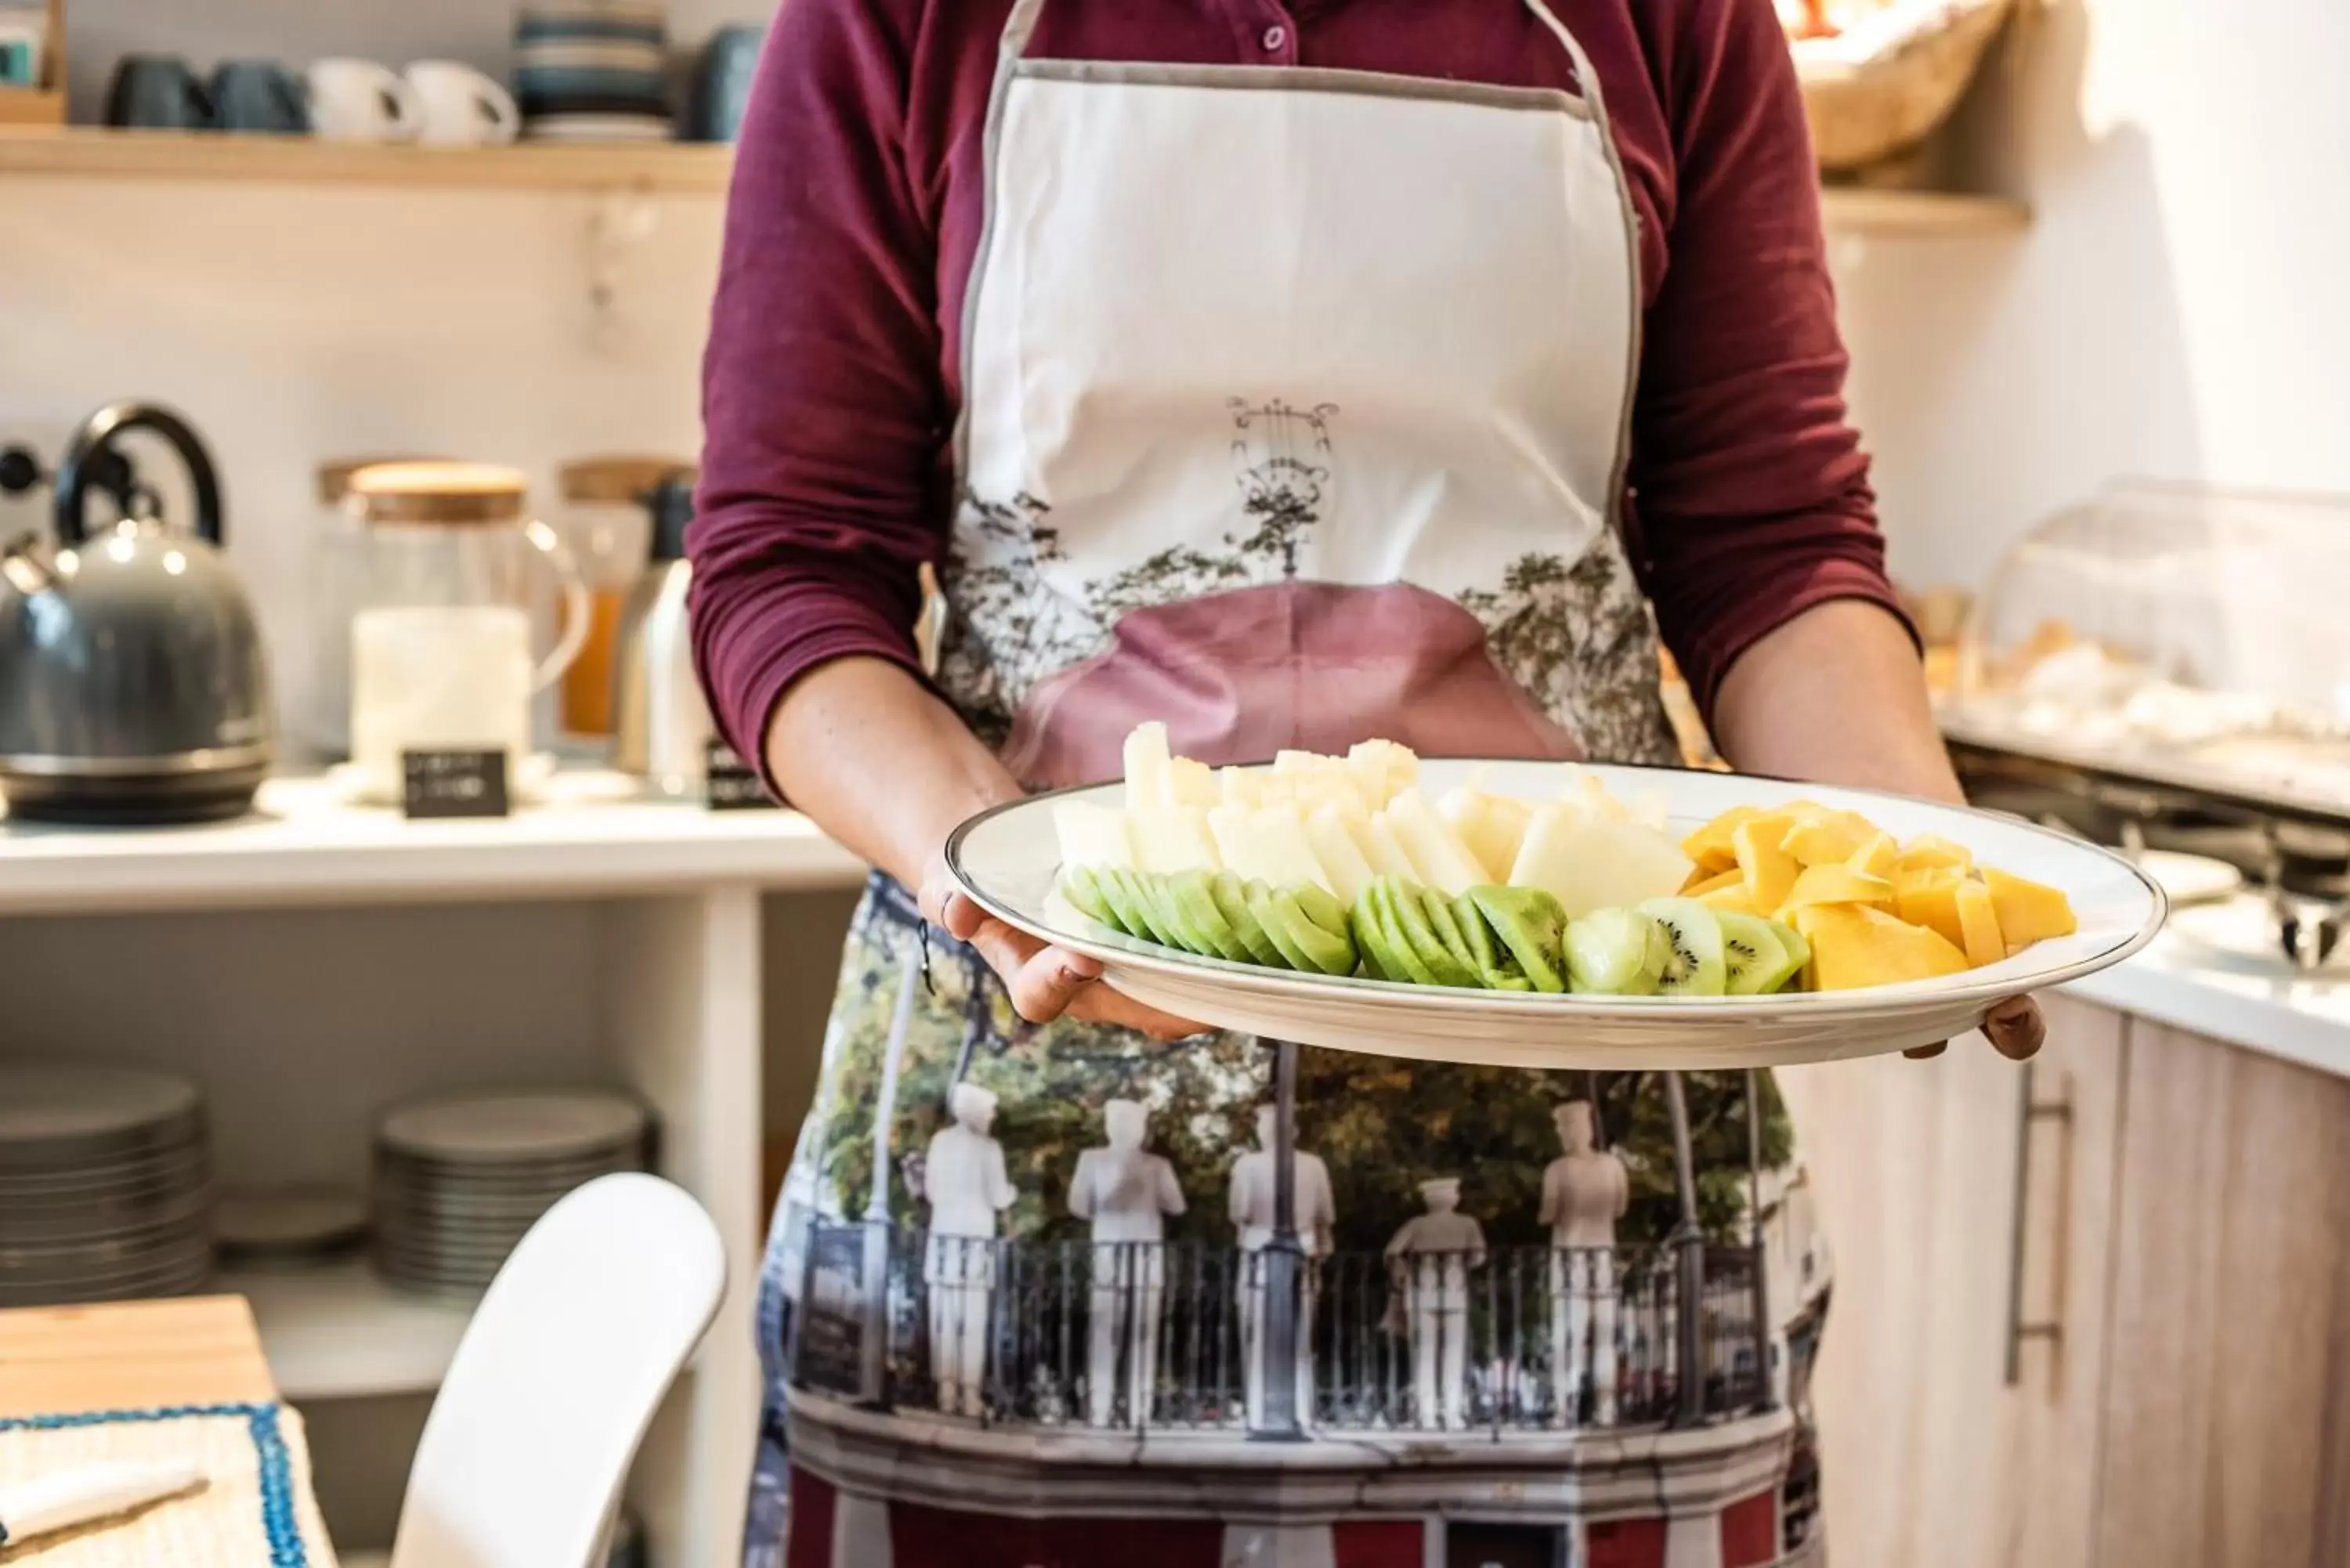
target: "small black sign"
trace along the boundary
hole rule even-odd
[[[755,770],[748,767],[724,741],[713,739],[708,742],[705,756],[705,799],[710,810],[738,810],[773,808],[776,804]]]
[[[409,818],[503,817],[510,815],[506,753],[500,749],[482,751],[405,751],[402,754],[404,774],[403,810]]]

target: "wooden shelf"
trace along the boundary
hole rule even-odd
[[[496,148],[449,149],[323,142],[299,138],[0,127],[0,174],[84,178],[231,181],[551,191],[620,189],[685,194],[721,194],[727,188],[732,150],[723,145],[669,143],[593,147],[526,144]],[[2029,223],[2029,209],[2021,202],[1992,196],[1836,187],[1825,192],[1826,224],[1839,233],[1920,236],[2014,231]]]
[[[519,145],[488,148],[443,148],[327,142],[305,138],[110,130],[83,128],[36,130],[0,127],[0,174],[130,179],[235,181],[489,189],[587,190],[619,189],[688,193],[723,193],[731,171],[731,148],[707,144]]]

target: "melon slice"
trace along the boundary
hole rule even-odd
[[[1127,805],[1130,808],[1175,805],[1170,779],[1171,764],[1167,729],[1163,722],[1152,722],[1137,725],[1124,741],[1123,753]]]
[[[1937,933],[1863,904],[1820,904],[1797,909],[1793,923],[1813,949],[1807,972],[1810,988],[1822,991],[1851,990],[1956,974],[1968,969],[1966,954]]]
[[[1236,766],[1226,766],[1217,771],[1220,804],[1253,808],[1261,803],[1261,785],[1256,775]]]
[[[1054,803],[1053,816],[1062,867],[1128,867],[1134,864],[1134,846],[1128,832],[1128,815],[1122,811],[1077,799],[1064,799]]]
[[[1305,831],[1310,849],[1323,871],[1326,885],[1344,903],[1352,908],[1376,876],[1350,825],[1347,812],[1335,805],[1325,805],[1313,810],[1305,819]]]
[[[1294,805],[1262,806],[1251,817],[1252,842],[1258,868],[1253,879],[1263,880],[1275,889],[1291,888],[1302,884],[1312,884],[1334,892],[1326,875],[1310,846],[1302,815]]]
[[[1357,813],[1347,815],[1347,826],[1375,877],[1391,877],[1406,882],[1417,882],[1419,874],[1386,819]]]
[[[1206,807],[1174,805],[1134,808],[1127,814],[1135,852],[1133,865],[1143,871],[1168,875],[1194,870],[1211,872],[1222,868],[1223,863],[1211,828]]]
[[[1172,805],[1206,807],[1217,804],[1220,797],[1214,773],[1207,764],[1190,758],[1175,756],[1169,759],[1166,784],[1169,796],[1168,803]]]
[[[1890,905],[1893,893],[1891,883],[1882,878],[1865,876],[1842,864],[1822,864],[1804,868],[1776,911],[1781,919],[1790,918],[1783,912],[1821,905]]]
[[[1957,884],[1954,903],[1961,934],[1960,946],[1972,968],[2001,961],[2006,955],[2006,942],[1989,887],[1984,883],[1968,879]]]
[[[1669,836],[1635,823],[1594,820],[1570,803],[1555,803],[1536,807],[1508,878],[1511,885],[1539,888],[1556,897],[1571,919],[1602,908],[1636,906],[1650,899],[1675,896],[1686,883],[1694,866]]]
[[[1437,809],[1476,858],[1490,882],[1504,882],[1516,857],[1533,812],[1528,803],[1516,797],[1492,794],[1467,786],[1457,786],[1437,801]]]
[[[1994,907],[1999,928],[2008,944],[2022,944],[2072,934],[2077,930],[2077,919],[2065,894],[2056,888],[1991,868],[1985,868],[1982,874]]]
[[[1453,898],[1492,879],[1459,836],[1415,786],[1406,786],[1394,795],[1378,819],[1386,822],[1419,874],[1417,881]]]

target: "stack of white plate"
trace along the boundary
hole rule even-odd
[[[203,1286],[212,1271],[211,1171],[202,1096],[195,1084],[175,1075],[133,1068],[15,1061],[0,1063],[0,1307],[71,1303],[185,1293]]]
[[[623,1092],[598,1089],[517,1089],[450,1094],[404,1104],[383,1115],[375,1141],[372,1231],[378,1267],[393,1282],[426,1290],[473,1291],[485,1288],[515,1245],[543,1213],[568,1191],[602,1175],[647,1168],[652,1123],[643,1104]]]

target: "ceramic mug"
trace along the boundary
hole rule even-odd
[[[211,80],[210,96],[217,126],[226,131],[276,134],[302,134],[309,130],[308,108],[301,80],[286,67],[271,59],[224,60],[216,66]]]
[[[106,121],[109,126],[157,130],[191,130],[211,128],[213,123],[212,107],[195,74],[185,60],[172,56],[129,55],[118,63],[109,91]]]
[[[696,71],[688,125],[692,140],[710,142],[732,142],[737,140],[765,37],[765,27],[754,25],[736,25],[721,27],[705,45]]]
[[[325,140],[362,142],[413,142],[421,128],[421,109],[415,91],[400,74],[375,61],[337,57],[314,62],[305,74],[309,118],[314,133]]]
[[[515,102],[506,89],[474,67],[452,61],[431,60],[411,64],[403,74],[419,104],[421,119],[420,140],[425,144],[446,146],[500,144],[514,141],[520,130],[520,115]]]

